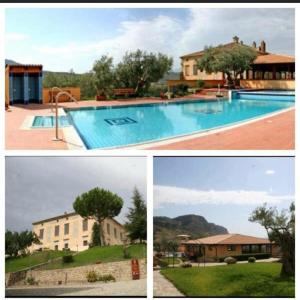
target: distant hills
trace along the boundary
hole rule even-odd
[[[224,227],[213,223],[209,223],[203,216],[190,214],[191,215],[185,215],[179,216],[175,218],[163,217],[154,217],[154,239],[156,240],[163,236],[168,239],[174,239],[177,235],[182,234],[186,234],[191,236],[191,239],[195,239],[207,236],[221,234],[227,234],[228,230]]]

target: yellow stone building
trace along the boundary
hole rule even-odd
[[[76,213],[66,213],[62,215],[39,221],[33,223],[33,230],[37,235],[41,243],[40,245],[33,245],[31,251],[47,249],[56,250],[70,249],[72,251],[82,251],[88,249],[91,241],[92,233],[92,228],[95,221],[94,219],[85,219]],[[102,224],[104,233],[105,245],[122,245],[126,239],[126,232],[124,226],[114,219],[105,219]]]

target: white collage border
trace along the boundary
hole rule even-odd
[[[155,150],[93,150],[87,151],[45,150],[41,151],[21,150],[5,150],[5,113],[4,109],[5,89],[4,73],[5,65],[5,8],[107,8],[111,7],[128,8],[187,8],[191,7],[206,8],[295,8],[295,36],[296,74],[300,74],[300,68],[298,60],[300,56],[300,4],[284,3],[246,3],[242,4],[226,3],[165,3],[122,3],[108,4],[102,3],[94,4],[86,3],[78,4],[64,3],[42,4],[34,3],[22,4],[0,3],[0,70],[0,90],[2,102],[2,108],[0,111],[0,124],[1,130],[0,137],[0,195],[1,203],[0,210],[1,228],[0,251],[2,271],[0,274],[0,281],[3,287],[0,294],[1,298],[5,297],[4,283],[5,247],[4,243],[5,225],[5,157],[8,156],[143,156],[147,157],[147,213],[148,223],[147,228],[148,232],[147,265],[147,299],[153,299],[153,270],[152,266],[153,260],[152,254],[153,242],[152,238],[153,234],[153,157],[156,156],[292,156],[296,155],[295,182],[299,182],[299,177],[300,167],[297,160],[298,155],[299,135],[299,105],[296,98],[296,151],[270,150],[198,150],[184,150],[176,151],[165,150],[161,151]],[[300,261],[297,257],[299,250],[299,239],[300,225],[296,222],[296,279],[300,274]],[[298,188],[296,183],[295,188],[296,216],[297,216],[298,206],[297,202]],[[296,90],[298,91],[300,80],[300,76],[296,76]],[[300,295],[296,286],[296,298]],[[276,24],[274,24],[274,30],[276,30]]]

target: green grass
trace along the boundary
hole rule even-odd
[[[258,263],[250,264],[241,264],[221,266],[211,267],[194,267],[185,269],[181,268],[170,268],[161,270],[161,273],[173,283],[181,292],[187,296],[212,296],[216,297],[220,296],[231,297],[241,296],[248,297],[295,297],[295,283],[294,278],[286,279],[281,279],[279,276],[281,268],[281,263]]]
[[[62,260],[55,261],[42,267],[42,269],[54,269],[67,268],[81,266],[90,264],[94,264],[100,261],[101,263],[119,261],[125,260],[123,253],[123,246],[117,245],[115,246],[93,247],[93,248],[80,252],[74,256],[74,262],[70,263],[63,263]],[[131,257],[126,259],[137,258],[146,258],[146,245],[144,244],[129,245],[128,252]]]
[[[62,251],[45,251],[41,252],[36,252],[31,255],[24,257],[13,258],[9,258],[5,260],[5,272],[13,272],[17,271],[43,263],[47,262],[50,258],[51,259],[57,258],[63,256],[64,252]]]
[[[173,258],[171,257],[164,257],[166,258],[162,258],[161,261],[167,262],[170,266],[173,265]],[[182,261],[177,258],[174,258],[174,264],[180,264],[181,262]]]

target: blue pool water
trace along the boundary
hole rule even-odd
[[[36,116],[33,121],[32,127],[35,128],[50,128],[55,126],[55,117],[53,116]],[[59,126],[59,127],[63,127],[71,125],[70,124],[68,120],[67,116],[59,116],[58,120]]]
[[[252,91],[246,90],[242,90],[240,91],[235,91],[233,95],[233,97],[237,99],[258,100],[264,100],[267,98],[268,100],[272,100],[285,101],[285,100],[290,101],[294,101],[295,97],[295,91],[289,91],[291,90],[286,91],[282,90],[279,91],[275,90],[256,90]]]
[[[148,104],[131,106],[72,109],[67,111],[68,114],[80,136],[88,149],[118,147],[159,140],[199,132],[232,124],[259,117],[263,115],[292,107],[295,101],[245,100],[223,100],[221,101],[188,101],[165,104]]]

